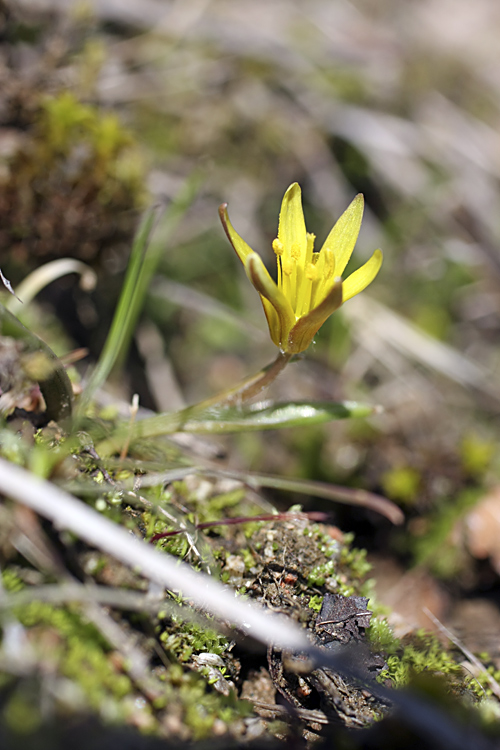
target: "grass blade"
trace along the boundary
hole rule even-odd
[[[130,331],[133,318],[132,313],[138,311],[140,302],[137,298],[139,289],[138,283],[152,229],[156,218],[155,211],[151,210],[142,221],[135,238],[125,280],[110,330],[98,362],[90,378],[80,399],[78,410],[78,416],[82,416],[96,390],[101,387],[109,375],[113,367],[128,345],[130,338]]]
[[[151,209],[146,215],[140,225],[135,238],[124,284],[109,333],[97,364],[80,399],[77,416],[82,417],[96,390],[104,384],[112,369],[123,361],[129,346],[139,316],[143,306],[149,285],[164,251],[164,241],[173,231],[191,203],[198,187],[198,178],[195,174],[187,182],[166,212],[162,243],[150,244],[150,238],[154,227],[159,220],[158,209]]]

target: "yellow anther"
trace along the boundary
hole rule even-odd
[[[313,252],[315,239],[316,239],[316,235],[312,233],[306,233],[307,241],[307,251],[309,254]]]
[[[291,259],[290,258],[286,258],[281,260],[282,266],[282,270],[285,275],[289,276],[292,274],[293,270],[293,263]]]
[[[306,272],[306,278],[310,281],[316,281],[316,280],[318,276],[318,271],[315,264],[314,263],[310,263],[307,267]]]
[[[293,243],[291,249],[291,255],[294,260],[300,260],[301,254],[300,247],[297,243]]]
[[[277,238],[275,238],[272,243],[272,246],[274,251],[277,256],[279,256],[283,255],[284,249],[283,243]]]

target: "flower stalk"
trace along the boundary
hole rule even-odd
[[[270,386],[287,365],[293,356],[293,354],[284,352],[280,350],[275,360],[257,373],[247,378],[233,388],[218,394],[195,405],[196,409],[202,411],[215,406],[222,407],[228,407],[241,404],[257,396],[261,391]]]

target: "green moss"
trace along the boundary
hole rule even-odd
[[[38,158],[45,163],[52,164],[57,155],[68,156],[76,145],[86,143],[89,149],[88,162],[92,164],[93,178],[99,181],[99,197],[105,202],[111,200],[120,182],[126,188],[138,193],[142,191],[144,169],[137,152],[133,147],[134,141],[132,136],[121,124],[114,114],[101,112],[97,108],[81,103],[71,92],[65,91],[53,97],[48,97],[42,102],[38,125],[40,133],[38,144]],[[128,160],[128,168],[124,170],[124,164]]]
[[[28,450],[26,443],[20,435],[12,433],[9,429],[0,429],[0,455],[7,460],[15,465],[24,466],[27,460]]]
[[[24,583],[16,573],[10,568],[6,568],[1,573],[2,577],[2,581],[3,585],[7,592],[14,593],[23,589],[24,587]]]
[[[245,494],[245,490],[241,487],[225,493],[215,495],[208,500],[206,504],[207,511],[207,515],[214,514],[215,518],[218,520],[222,512],[239,505],[241,502]]]
[[[21,241],[31,265],[38,258],[64,257],[68,255],[87,261],[97,258],[112,243],[116,248],[118,238],[122,241],[132,236],[135,213],[144,207],[147,197],[144,180],[146,168],[143,152],[131,132],[125,128],[115,114],[82,102],[68,90],[50,96],[32,92],[30,108],[25,113],[26,120],[22,144],[5,164],[2,186],[6,199],[0,210],[0,220],[7,229],[0,241],[0,251],[11,255],[11,248]],[[19,266],[15,273],[27,272]]]
[[[313,595],[310,599],[308,605],[309,608],[319,613],[321,609],[324,597],[320,595]]]
[[[443,647],[437,637],[420,629],[412,638],[411,642],[403,647],[399,652],[390,654],[387,658],[387,669],[382,672],[380,677],[384,679],[390,678],[395,687],[401,687],[408,684],[413,673],[425,672],[451,676],[462,675],[462,668]],[[396,645],[387,640],[387,646],[395,651]]]
[[[254,567],[256,561],[255,560],[252,554],[248,548],[244,548],[239,550],[238,554],[242,557],[244,561],[245,567],[247,571]]]
[[[432,674],[454,678],[459,677],[463,678],[463,671],[450,652],[444,647],[436,636],[421,629],[402,641],[395,636],[385,617],[373,616],[367,634],[373,649],[386,655],[387,668],[380,674],[379,679],[383,680],[390,679],[396,688],[408,685],[416,674],[425,673]]]
[[[194,654],[204,653],[208,652],[220,655],[224,654],[227,650],[229,646],[229,641],[222,635],[216,631],[209,628],[204,628],[194,623],[182,622],[172,617],[172,623],[168,630],[160,633],[160,639],[166,650],[174,656],[177,661],[182,662],[188,662]]]
[[[159,540],[158,544],[161,548],[163,550],[169,554],[184,559],[188,553],[190,546],[185,534],[178,534],[176,535],[165,539]]]
[[[489,653],[484,652],[478,655],[478,656],[482,663],[487,666],[485,671],[478,675],[477,681],[481,687],[481,693],[479,697],[484,696],[491,698],[494,694],[493,690],[488,679],[492,677],[497,683],[500,683],[500,669],[497,669],[493,662]],[[498,714],[496,718],[498,719]]]
[[[115,668],[109,658],[109,646],[96,628],[90,623],[84,622],[79,613],[72,607],[61,609],[40,601],[34,601],[27,605],[16,609],[15,614],[25,628],[36,630],[38,634],[38,642],[44,643],[44,658],[56,664],[60,673],[80,686],[88,705],[97,711],[101,711],[104,706],[114,704],[113,714],[123,715],[122,699],[132,691],[132,685],[130,679]],[[10,588],[13,584],[12,579],[7,582]]]
[[[18,688],[9,698],[2,712],[6,724],[13,733],[21,735],[28,735],[33,733],[41,726],[43,719],[40,711],[34,704],[33,695],[27,695],[25,690]]]
[[[321,526],[315,524],[310,526],[306,526],[303,533],[317,544],[319,551],[327,557],[331,557],[337,554],[340,548],[340,545],[338,541],[333,539],[325,532]],[[348,543],[352,540],[353,535],[346,535],[348,538]],[[291,510],[296,507],[293,505]],[[297,506],[301,509],[301,506]]]
[[[249,522],[244,524],[243,528],[243,532],[246,539],[252,539],[265,522]],[[254,547],[257,549],[261,549],[262,545],[258,542],[258,546]]]
[[[367,631],[367,635],[375,651],[383,652],[389,655],[394,653],[401,648],[400,640],[395,637],[392,629],[384,617],[373,616],[371,620],[369,629]]]
[[[496,443],[491,440],[487,440],[480,438],[477,434],[471,433],[464,436],[460,448],[460,455],[463,467],[466,473],[471,476],[481,477],[488,468],[496,451]]]
[[[310,538],[312,543],[316,544],[319,552],[324,561],[314,566],[308,573],[307,582],[309,587],[321,587],[328,583],[328,589],[347,596],[360,592],[360,588],[363,584],[363,580],[371,568],[366,559],[366,550],[356,548],[351,546],[353,534],[345,534],[342,545],[324,532],[321,526],[313,525],[304,529],[304,534]]]
[[[452,537],[453,527],[469,508],[473,507],[481,495],[481,489],[467,489],[454,498],[452,502],[445,503],[437,512],[427,518],[424,531],[415,538],[412,544],[416,565],[427,565],[436,576],[443,578],[449,578],[457,574],[462,569],[466,558],[462,548],[456,544]]]
[[[384,474],[382,478],[382,486],[385,494],[390,498],[405,504],[413,504],[417,498],[421,483],[420,473],[412,467],[408,466],[401,466],[393,468]]]
[[[353,534],[346,534],[344,537],[344,544],[341,550],[340,559],[340,564],[348,568],[351,576],[356,579],[362,579],[371,571],[371,564],[366,560],[367,550],[349,546],[352,542],[353,538]]]
[[[176,707],[175,713],[180,713],[186,725],[190,728],[193,738],[199,740],[209,736],[215,720],[220,719],[228,724],[238,718],[251,714],[251,706],[244,701],[237,701],[235,695],[224,696],[212,690],[202,676],[197,673],[186,671],[179,665],[171,665],[166,676],[165,701],[170,709]]]
[[[329,561],[316,566],[309,572],[308,579],[308,586],[323,586],[328,578],[334,577],[337,569],[337,562],[333,560],[329,560]]]

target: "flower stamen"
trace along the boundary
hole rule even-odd
[[[305,261],[304,265],[300,270],[300,276],[298,281],[297,298],[297,305],[296,314],[297,318],[303,315],[310,310],[312,294],[313,283],[317,276],[314,265],[312,263],[315,235],[310,233],[306,233],[306,241],[307,239]]]
[[[275,238],[272,243],[272,247],[274,251],[277,256],[282,256],[284,251],[284,247],[282,242],[277,238]]]

